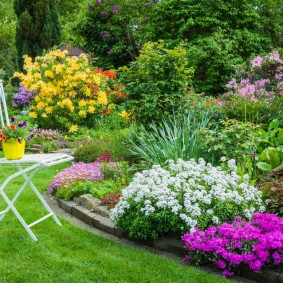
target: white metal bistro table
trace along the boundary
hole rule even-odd
[[[0,170],[8,170],[12,168],[16,168],[18,170],[14,173],[11,173],[1,185],[0,181],[0,194],[4,200],[7,204],[7,208],[0,212],[0,222],[4,218],[7,212],[11,209],[17,218],[34,241],[38,241],[36,237],[30,228],[36,224],[50,217],[52,217],[56,223],[60,226],[62,226],[59,220],[49,206],[42,196],[38,191],[32,182],[33,176],[39,171],[46,167],[50,167],[64,162],[73,160],[72,156],[66,154],[56,153],[51,153],[49,154],[30,154],[24,155],[23,159],[17,160],[8,160],[4,158],[0,158]],[[17,210],[14,205],[15,202],[21,194],[27,185],[29,185],[44,207],[47,210],[48,214],[31,223],[32,224],[27,224],[23,218]],[[23,184],[21,185],[12,200],[9,199],[4,191],[5,187],[9,184],[9,182],[20,176],[22,176],[24,180]],[[29,175],[26,174],[29,172]]]

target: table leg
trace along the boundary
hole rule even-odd
[[[37,196],[39,200],[40,200],[42,204],[45,208],[51,215],[54,220],[57,224],[58,226],[62,226],[61,222],[59,220],[47,203],[31,181],[31,179],[34,175],[32,171],[32,174],[29,176],[26,175],[26,173],[23,173],[22,175],[29,184],[32,189]]]
[[[27,186],[27,184],[31,182],[30,179],[31,178],[41,169],[38,167],[30,174],[30,178],[27,178],[23,177],[25,178],[25,182],[18,191],[15,195],[11,202],[13,205],[14,203],[20,195],[25,187]],[[5,210],[0,213],[0,221],[2,221],[2,220],[5,216],[7,212],[8,212],[10,208],[8,206]],[[17,169],[21,172],[20,169],[23,170],[20,168]],[[1,190],[3,191],[4,190],[4,186]],[[22,175],[25,174],[27,176],[25,173],[22,173]],[[5,187],[7,185],[6,183]]]
[[[34,241],[37,241],[37,239],[36,237],[22,217],[14,206],[13,204],[6,195],[3,191],[2,189],[0,192],[1,195],[8,205],[8,210],[11,209],[14,213],[22,225]]]

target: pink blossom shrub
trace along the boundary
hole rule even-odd
[[[258,56],[251,60],[249,66],[245,69],[238,69],[236,76],[229,81],[226,86],[228,90],[224,95],[225,104],[228,114],[234,118],[245,120],[249,120],[252,122],[261,122],[268,123],[275,118],[277,118],[277,112],[283,120],[283,112],[281,106],[283,102],[283,61],[277,51],[275,51],[265,56]],[[276,117],[274,116],[276,112]]]
[[[203,231],[196,228],[195,232],[191,233],[186,233],[182,238],[189,251],[189,255],[186,256],[186,261],[197,256],[202,256],[207,260],[213,262],[217,267],[223,270],[223,276],[232,276],[236,267],[242,264],[248,265],[251,270],[258,273],[262,267],[271,264],[277,265],[283,262],[283,220],[274,214],[264,213],[255,213],[252,220],[246,221],[240,217],[236,217],[232,224],[224,223],[219,226],[212,226]]]

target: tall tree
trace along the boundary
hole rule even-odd
[[[271,19],[267,17],[263,18],[264,8],[266,13],[266,4],[259,8],[255,1],[260,2],[264,2],[264,0],[232,0],[228,1],[222,0],[213,1],[209,0],[162,0],[161,5],[157,5],[156,13],[152,19],[152,28],[153,40],[162,39],[169,41],[172,44],[184,40],[188,42],[188,54],[190,62],[195,69],[195,75],[193,82],[196,91],[214,95],[223,93],[225,84],[233,71],[236,65],[240,65],[247,59],[254,55],[270,51],[272,41],[268,26],[270,25]],[[267,0],[270,2],[277,0]]]
[[[15,70],[16,66],[16,61],[15,34],[16,18],[13,12],[13,6],[12,1],[8,0],[2,0],[0,3],[0,61],[0,79],[4,79],[5,82],[8,78],[8,77],[12,75]]]
[[[135,1],[123,0],[90,0],[74,28],[72,33],[81,36],[84,40],[83,45],[88,51],[93,53],[99,59],[97,63],[101,68],[110,68],[122,66],[134,60],[138,55],[142,44],[146,42],[151,37],[147,32],[147,27],[150,23],[150,16],[158,1],[139,0]]]
[[[21,69],[23,65],[23,55],[26,54],[33,58],[43,53],[43,50],[49,50],[53,46],[59,44],[61,35],[59,21],[58,22],[57,4],[57,0],[14,0],[14,7],[17,18],[16,41],[17,53],[17,57],[19,68]]]

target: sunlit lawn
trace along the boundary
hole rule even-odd
[[[212,275],[191,267],[186,267],[175,262],[139,249],[128,247],[76,227],[64,219],[60,219],[64,227],[58,227],[51,218],[50,218],[31,228],[40,241],[34,243],[32,240],[11,211],[10,211],[0,223],[0,282],[32,282],[79,282],[196,282],[200,283],[207,282],[231,282],[219,276]],[[29,223],[46,214],[42,206],[34,195],[30,188],[27,188],[18,200],[15,205],[25,219]],[[39,172],[34,179],[34,183],[40,192],[44,192],[50,183],[56,171],[70,165],[66,163],[62,165],[58,165]],[[23,180],[19,180],[4,191],[11,197]],[[0,183],[8,176],[9,172],[0,168]],[[0,196],[0,211],[5,208],[4,202]]]

